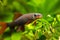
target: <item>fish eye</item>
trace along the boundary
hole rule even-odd
[[[35,18],[37,16],[43,16],[40,14],[36,14],[38,13],[34,14]]]
[[[36,16],[36,14],[33,15]]]

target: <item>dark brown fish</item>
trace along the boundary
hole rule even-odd
[[[18,13],[16,13],[14,17],[14,21],[9,23],[1,22],[0,21],[0,25],[3,27],[0,29],[0,34],[3,34],[6,28],[9,27],[10,27],[11,32],[13,32],[15,27],[16,26],[17,26],[17,30],[16,28],[17,32],[21,30],[24,31],[25,30],[24,25],[27,24],[28,24],[37,19],[42,18],[42,14],[38,13],[30,13],[22,15]],[[16,17],[15,18],[15,16],[16,16]]]

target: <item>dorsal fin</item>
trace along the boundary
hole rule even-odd
[[[18,13],[20,12],[15,12],[14,14],[13,21],[17,19],[19,17],[23,15],[24,14]]]

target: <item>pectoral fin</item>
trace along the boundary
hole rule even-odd
[[[31,20],[27,21],[28,22],[24,25],[27,25],[33,21]]]

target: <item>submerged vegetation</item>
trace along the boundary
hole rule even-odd
[[[8,35],[9,29],[8,27],[3,35],[0,35],[0,38],[3,38],[5,40],[59,40],[60,38],[60,0],[0,0],[0,22],[12,22],[13,21],[14,13],[17,12],[18,13],[19,12],[23,14],[30,13],[40,13],[44,16],[43,17],[42,19],[38,19],[29,24],[27,25],[25,25],[25,31],[23,32],[19,31],[21,32],[12,32],[14,33],[10,36]],[[36,21],[36,25],[34,25],[34,22]]]

